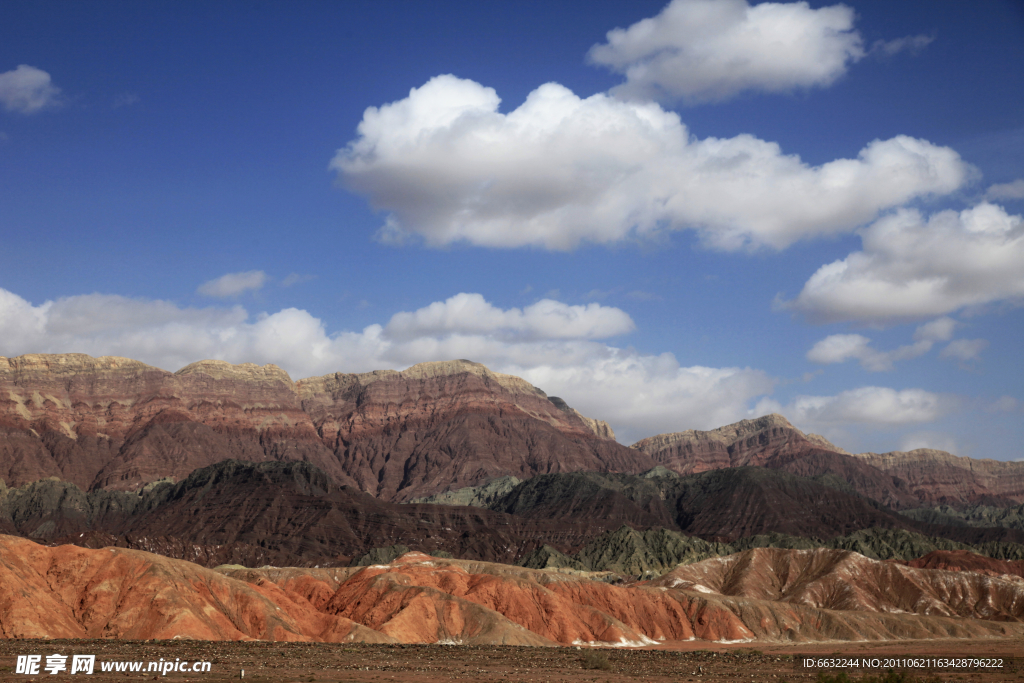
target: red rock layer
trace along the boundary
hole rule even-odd
[[[970,503],[997,505],[1024,503],[1024,462],[1006,462],[987,459],[975,459],[956,456],[946,452],[930,449],[919,449],[908,452],[865,453],[854,456],[859,460],[906,482],[910,491],[928,506],[947,504]]]
[[[66,354],[0,358],[0,478],[14,486],[54,475],[84,488],[133,489],[162,477],[182,478],[197,468],[231,458],[250,461],[297,460],[312,462],[340,483],[353,485],[385,499],[402,500],[478,483],[506,474],[526,477],[547,471],[642,471],[650,466],[649,458],[598,435],[601,423],[590,424],[572,410],[561,410],[540,391],[519,378],[497,374],[468,361],[420,364],[403,372],[385,371],[355,375],[338,374],[294,382],[278,367],[202,360],[173,374],[129,359]]]
[[[327,445],[343,456],[343,466],[362,489],[386,499],[404,501],[441,491],[479,484],[505,474],[527,479],[535,474],[580,471],[641,472],[653,466],[650,459],[597,434],[575,411],[563,411],[540,391],[519,378],[490,372],[484,366],[466,361],[420,364],[400,373],[388,371],[356,375],[332,375],[299,382],[303,405]]]

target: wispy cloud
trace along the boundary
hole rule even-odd
[[[942,350],[939,354],[940,358],[957,360],[963,362],[979,360],[981,352],[990,345],[986,339],[960,339],[953,341]]]
[[[212,297],[235,297],[247,291],[259,290],[265,284],[267,277],[263,271],[245,271],[247,272],[229,273],[204,283],[197,288],[198,293]]]
[[[285,287],[289,287],[316,279],[315,275],[295,273],[288,274],[281,282],[281,285]]]
[[[1017,179],[1008,183],[994,184],[989,187],[985,194],[985,199],[998,201],[1003,200],[1015,200],[1024,199],[1024,179]]]
[[[141,99],[136,93],[126,93],[117,94],[111,106],[115,109],[123,107],[131,106],[138,103]]]
[[[914,35],[891,40],[877,40],[872,44],[870,52],[877,55],[891,56],[903,52],[918,53],[935,40],[935,36],[923,35]]]

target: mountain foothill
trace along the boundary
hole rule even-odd
[[[1024,463],[971,459],[933,450],[853,454],[772,414],[707,431],[689,430],[652,436],[626,448],[609,427],[521,379],[467,360],[424,363],[406,369],[330,375],[294,381],[277,366],[200,361],[172,373],[126,358],[36,354],[0,359],[0,634],[7,638],[260,639],[341,642],[644,646],[690,640],[782,642],[1024,636]]]

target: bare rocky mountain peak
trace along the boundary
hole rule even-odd
[[[838,446],[837,446],[821,435],[812,433],[803,434],[807,440],[814,444],[826,449],[846,455],[853,455],[852,453]]]
[[[578,417],[597,437],[613,440],[615,440],[615,435],[613,429],[606,421],[590,418],[585,416],[575,409],[570,406],[560,397],[551,396],[547,399],[564,413]]]
[[[0,375],[11,373],[58,376],[109,371],[142,370],[160,372],[160,369],[132,359],[114,356],[93,357],[83,353],[68,353],[66,354],[27,354],[10,358],[0,356]]]
[[[519,377],[492,371],[483,364],[464,359],[448,361],[435,361],[420,363],[401,371],[387,369],[360,373],[333,373],[326,375],[301,379],[297,384],[301,392],[306,395],[320,391],[335,392],[354,385],[366,386],[376,382],[400,379],[411,380],[423,380],[456,376],[462,374],[469,374],[490,380],[513,393],[524,393],[546,398],[546,393]]]
[[[203,360],[188,365],[173,373],[177,376],[204,375],[220,380],[224,379],[257,382],[279,381],[289,386],[293,385],[293,381],[286,371],[273,364],[260,365],[253,363],[234,364],[220,360]]]
[[[631,447],[645,453],[660,464],[680,474],[698,473],[717,469],[750,466],[778,469],[802,476],[834,478],[861,494],[896,509],[946,504],[983,503],[998,504],[1024,501],[1024,464],[960,457],[941,451],[926,449],[904,452],[850,454],[819,435],[803,433],[781,415],[771,414],[752,420],[745,420],[710,431],[691,430],[654,436],[638,442]]]
[[[528,382],[517,376],[494,372],[482,364],[464,359],[459,360],[426,362],[414,365],[401,372],[402,377],[409,379],[423,379],[468,373],[492,380],[513,393],[527,393],[539,396],[546,397],[545,393]]]
[[[804,434],[795,427],[783,416],[779,414],[773,413],[754,419],[745,419],[738,422],[711,430],[711,432],[720,435],[724,438],[735,440],[771,428],[779,428],[790,429],[802,435]]]
[[[882,453],[869,452],[854,454],[858,458],[885,469],[892,467],[911,463],[930,462],[941,462],[966,469],[972,469],[974,463],[983,461],[963,456],[958,456],[942,450],[922,448],[906,451],[894,451]],[[987,462],[999,462],[993,460]]]
[[[703,430],[689,429],[678,432],[661,434],[645,438],[636,443],[631,447],[650,453],[655,452],[681,442],[694,441],[708,441],[726,445],[750,435],[772,428],[781,428],[791,430],[803,437],[807,436],[795,427],[784,417],[778,414],[770,414],[754,419],[746,419],[711,430]]]

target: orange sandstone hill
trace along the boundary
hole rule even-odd
[[[420,364],[406,370],[350,374],[338,373],[295,382],[278,366],[202,361],[172,373],[125,358],[64,354],[0,358],[0,478],[11,487],[53,476],[74,483],[84,490],[106,489],[132,490],[166,477],[179,480],[198,468],[228,459],[251,461],[305,461],[314,464],[340,484],[351,485],[385,500],[403,501],[508,475],[526,478],[541,473],[572,471],[639,472],[654,466],[647,455],[617,444],[607,424],[587,418],[518,377],[496,373],[479,364],[463,360]]]
[[[996,577],[1019,577],[1024,579],[1024,560],[1001,560],[979,555],[965,550],[945,551],[940,551],[931,552],[914,560],[897,562],[911,567],[929,569],[942,569],[950,571],[966,571]]]
[[[29,540],[0,536],[0,632],[5,637],[88,638],[180,638],[535,645],[573,644],[635,646],[693,640],[770,642],[923,638],[1021,638],[1024,583],[962,572],[957,573],[872,562],[852,553],[776,550],[752,563],[750,553],[690,565],[648,584],[612,585],[589,573],[530,569],[490,563],[441,559],[411,552],[388,564],[342,569],[297,569],[221,567],[217,571],[139,551],[40,546]],[[867,592],[866,583],[887,567],[899,581],[879,581]],[[849,568],[871,565],[863,580],[848,581]]]
[[[939,569],[920,569],[907,564],[874,560],[850,551],[821,548],[802,550],[757,548],[739,553],[677,568],[652,583],[659,586],[687,588],[711,595],[724,595],[808,606],[820,609],[853,612],[913,614],[999,621],[1024,622],[1024,580],[1010,575],[995,578],[969,571],[947,571]]]
[[[168,639],[179,637],[214,640],[245,640],[249,639],[339,642],[347,641],[390,642],[388,637],[341,617],[316,611],[306,600],[292,598],[272,582],[245,583],[182,560],[174,560],[140,551],[109,548],[92,550],[73,546],[45,547],[25,539],[0,536],[0,635],[7,638],[81,638]]]

